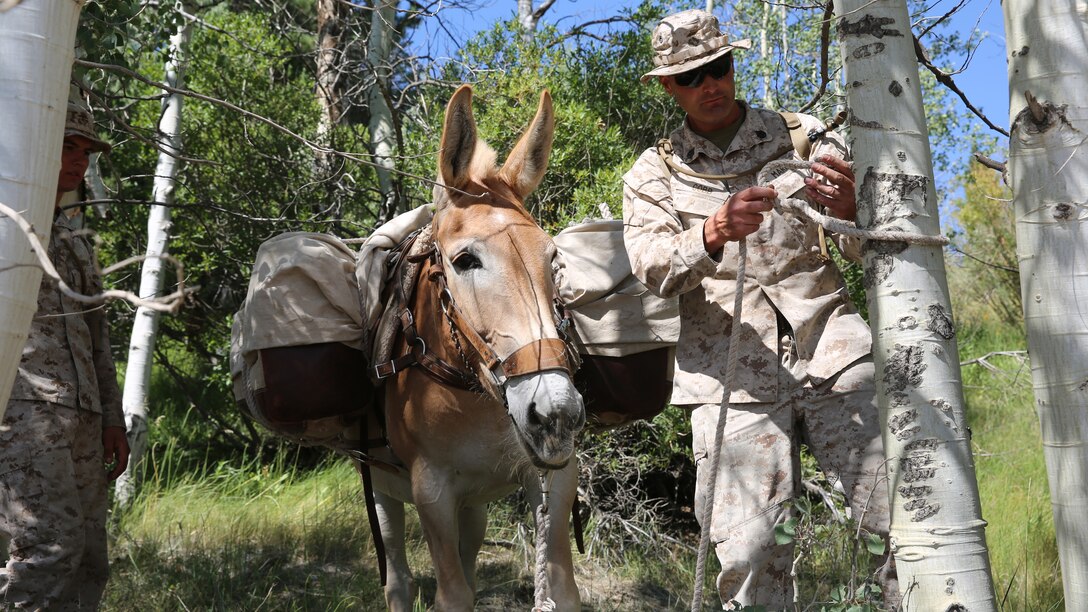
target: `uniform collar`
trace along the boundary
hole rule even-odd
[[[771,135],[762,113],[752,107],[742,100],[736,102],[744,107],[745,113],[743,122],[737,134],[726,151],[722,152],[718,147],[692,130],[688,125],[686,119],[679,128],[672,133],[671,137],[674,153],[682,159],[684,163],[689,164],[702,155],[715,160],[721,160],[737,150],[755,145],[760,145],[771,140]]]

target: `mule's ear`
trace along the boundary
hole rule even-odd
[[[461,190],[469,180],[469,173],[477,142],[477,131],[471,108],[472,90],[470,86],[464,84],[454,93],[447,106],[440,146],[438,169],[439,175],[445,185]]]
[[[548,164],[554,133],[555,116],[551,97],[549,91],[545,90],[541,93],[538,109],[532,123],[513,149],[502,168],[501,173],[502,177],[520,197],[524,198],[536,188],[542,179]]]

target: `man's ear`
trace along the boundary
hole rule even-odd
[[[671,80],[665,76],[657,76],[658,80],[661,85],[670,96],[673,96],[672,84]]]

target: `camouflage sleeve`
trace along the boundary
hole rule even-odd
[[[106,320],[106,306],[90,310],[87,315],[88,324],[92,337],[92,354],[99,392],[102,415],[103,428],[116,426],[125,427],[125,421],[122,405],[122,394],[117,381],[116,369],[111,352],[109,326]],[[97,261],[94,261],[91,272],[92,284],[96,293],[102,291],[102,282],[97,270]]]
[[[624,240],[634,275],[656,295],[667,298],[677,296],[698,286],[703,279],[715,273],[718,264],[707,254],[703,240],[703,229],[701,221],[687,228],[674,208],[667,168],[658,160],[655,149],[647,149],[624,178],[623,216],[624,220]]]
[[[817,156],[826,154],[850,161],[851,159],[849,150],[842,135],[834,131],[829,131],[814,143],[810,158],[815,160]],[[842,254],[850,261],[861,262],[861,243],[860,238],[838,234],[830,234]],[[822,127],[823,123],[814,117],[804,116],[805,129],[811,129],[808,124],[810,119],[813,123],[813,127]]]

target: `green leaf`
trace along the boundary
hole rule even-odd
[[[850,597],[848,589],[845,585],[839,585],[831,592],[831,601],[835,603],[842,603],[848,601]]]
[[[866,547],[870,553],[876,556],[880,556],[884,554],[886,549],[886,542],[879,534],[867,534],[865,537],[865,543]]]
[[[798,522],[798,518],[792,518],[783,523],[775,526],[774,532],[776,544],[782,545],[790,543],[794,541],[796,533],[796,526]]]
[[[870,582],[866,582],[857,588],[855,592],[855,599],[864,600],[873,598],[881,593],[881,589],[879,585]]]

